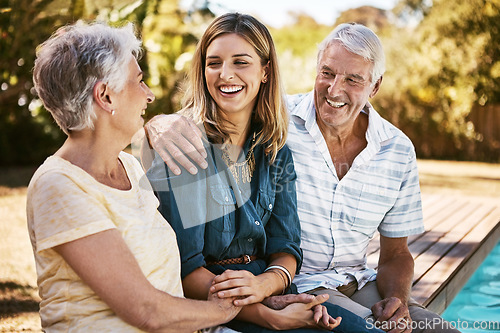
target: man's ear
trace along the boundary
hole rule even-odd
[[[371,93],[370,93],[369,97],[372,98],[376,95],[380,88],[383,78],[383,76],[381,76],[377,81],[374,86]]]
[[[109,94],[109,88],[107,84],[101,81],[98,81],[95,85],[93,89],[93,97],[96,104],[101,108],[106,111],[111,113],[113,109],[111,100]]]

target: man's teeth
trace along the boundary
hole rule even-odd
[[[237,92],[243,89],[243,87],[241,86],[221,86],[220,89],[222,92],[227,93],[232,93]]]
[[[144,108],[141,113],[141,115],[145,115],[146,111]]]
[[[343,103],[331,101],[327,99],[327,103],[331,106],[337,108],[343,107],[347,103]]]

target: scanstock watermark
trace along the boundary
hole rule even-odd
[[[493,330],[500,330],[500,321],[467,321],[458,319],[455,321],[444,321],[440,318],[427,319],[423,321],[413,321],[409,322],[403,319],[396,323],[394,322],[379,322],[372,318],[367,318],[367,328],[369,329],[378,328],[387,331],[395,328],[403,330],[409,327],[413,330],[430,330],[449,329],[451,328],[459,330],[468,329]]]

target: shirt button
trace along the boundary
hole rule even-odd
[[[273,205],[272,204],[268,204],[270,205],[268,206],[270,210],[272,209]]]
[[[226,195],[225,200],[227,203],[229,200],[229,199]]]
[[[255,223],[258,227],[260,224],[260,222],[259,221],[255,221]]]
[[[246,239],[249,241],[247,242],[252,242],[254,240],[251,238]]]

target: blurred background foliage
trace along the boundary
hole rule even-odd
[[[381,114],[405,132],[414,142],[419,158],[470,160],[500,163],[500,20],[500,0],[400,0],[393,10],[388,11],[366,6],[342,12],[336,23],[356,21],[369,26],[381,37],[386,51],[387,69],[381,90],[372,102]],[[191,8],[181,9],[178,0],[0,0],[0,166],[38,164],[61,145],[64,136],[36,97],[31,78],[36,46],[49,37],[58,27],[81,19],[105,21],[113,25],[120,25],[127,21],[133,21],[144,43],[145,52],[140,64],[146,74],[146,81],[156,95],[156,102],[148,108],[148,118],[160,113],[177,112],[182,94],[182,83],[197,41],[213,17],[209,0],[195,1]],[[279,28],[270,28],[278,50],[282,75],[288,93],[306,92],[313,88],[316,66],[316,46],[334,27],[318,24],[312,17],[299,13],[292,13],[296,23]]]

